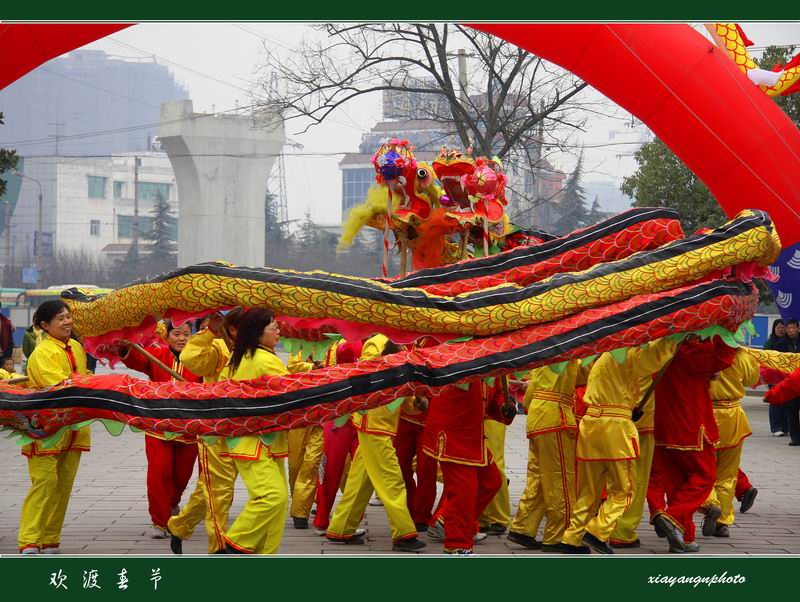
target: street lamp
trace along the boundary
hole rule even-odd
[[[38,228],[36,236],[35,253],[36,266],[38,271],[38,276],[41,283],[42,281],[42,259],[43,237],[43,200],[42,187],[40,181],[17,170],[13,170],[13,174],[26,179],[32,180],[38,187]]]

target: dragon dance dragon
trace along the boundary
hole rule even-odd
[[[152,338],[157,319],[164,317],[179,321],[236,305],[271,308],[284,328],[302,338],[363,337],[380,332],[403,344],[431,335],[439,344],[367,361],[332,366],[312,372],[240,382],[231,381],[203,384],[143,381],[126,375],[77,376],[41,392],[0,383],[0,425],[26,440],[54,440],[67,428],[75,428],[100,419],[113,434],[125,427],[228,438],[257,433],[268,437],[270,432],[316,424],[416,395],[427,395],[444,385],[465,383],[615,350],[620,351],[664,336],[696,331],[717,332],[729,337],[754,313],[757,297],[750,278],[765,273],[781,247],[768,215],[749,210],[717,229],[684,238],[675,212],[658,208],[635,209],[563,237],[515,246],[500,253],[421,270],[397,279],[369,279],[325,273],[234,266],[220,262],[191,266],[93,298],[75,290],[64,294],[87,350],[101,357],[118,338],[146,342]]]

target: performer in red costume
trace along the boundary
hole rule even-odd
[[[488,448],[484,431],[484,415],[510,425],[516,413],[516,407],[510,403],[505,403],[498,377],[489,394],[485,394],[483,382],[472,382],[466,390],[457,385],[446,386],[430,400],[427,421],[423,437],[423,451],[440,462],[444,483],[444,495],[443,516],[445,528],[444,552],[450,554],[471,555],[478,526],[477,518],[501,487],[501,476]]]
[[[699,546],[695,541],[693,515],[705,502],[714,485],[716,470],[714,445],[719,439],[710,393],[710,379],[732,364],[736,350],[728,346],[718,336],[711,340],[702,341],[695,335],[689,335],[678,348],[671,363],[662,376],[656,388],[655,421],[655,449],[652,472],[647,494],[651,515],[651,523],[668,538],[671,553],[698,552]],[[711,534],[720,514],[719,507],[711,506],[708,511],[716,516],[706,516],[703,522],[712,524]]]
[[[147,460],[147,492],[149,511],[153,526],[153,538],[168,538],[167,524],[171,516],[178,513],[178,505],[193,471],[197,458],[197,441],[194,436],[184,435],[169,439],[163,433],[146,431],[145,448]],[[202,382],[201,378],[184,367],[179,358],[180,354],[192,333],[188,322],[178,327],[167,321],[165,331],[160,332],[166,344],[153,344],[146,349],[156,359],[189,382]],[[143,355],[125,345],[120,345],[119,354],[122,361],[128,368],[147,374],[151,381],[162,382],[173,380],[173,376]]]

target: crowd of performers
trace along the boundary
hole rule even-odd
[[[729,537],[737,499],[742,513],[751,507],[757,492],[739,467],[744,439],[752,433],[741,402],[746,390],[759,382],[759,364],[745,349],[728,347],[720,338],[702,339],[692,334],[682,339],[664,338],[619,354],[603,353],[592,362],[578,360],[530,371],[523,403],[527,416],[528,457],[527,484],[513,518],[504,468],[505,430],[519,411],[506,378],[446,386],[430,399],[417,397],[332,422],[265,436],[252,435],[210,443],[191,436],[146,432],[147,496],[154,537],[168,539],[173,553],[182,554],[182,545],[204,521],[209,554],[274,554],[279,550],[288,512],[295,529],[314,528],[319,535],[348,546],[365,543],[365,529],[358,527],[374,492],[387,514],[394,551],[411,552],[427,546],[420,534],[441,542],[446,554],[468,555],[487,535],[506,535],[509,541],[528,549],[575,554],[639,547],[638,531],[647,502],[650,522],[672,553],[697,552],[694,517],[699,514],[703,536]],[[193,335],[189,324],[161,323],[161,341],[142,353],[123,342],[113,349],[126,366],[146,374],[154,382],[177,378],[189,381],[247,380],[369,359],[402,350],[380,333],[360,342],[340,341],[314,362],[294,355],[286,365],[275,353],[281,331],[269,310],[235,308],[223,316],[216,313],[204,319]],[[18,542],[21,554],[58,553],[63,522],[82,453],[90,450],[89,426],[66,432],[58,443],[46,448],[36,441],[23,447],[32,483],[23,503]],[[47,301],[36,310],[33,323],[39,336],[27,363],[28,387],[42,389],[62,381],[74,373],[88,374],[86,353],[74,334],[68,307],[60,301]],[[239,516],[229,517],[236,478],[241,476],[249,497]],[[182,508],[178,505],[197,463],[200,469],[195,488]],[[443,493],[437,504],[437,480],[443,481]],[[543,522],[543,538],[536,539]]]

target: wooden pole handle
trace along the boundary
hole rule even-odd
[[[175,380],[185,382],[187,381],[184,377],[165,365],[165,364],[148,352],[139,344],[124,340],[119,341],[135,350],[142,355],[172,376]]]

